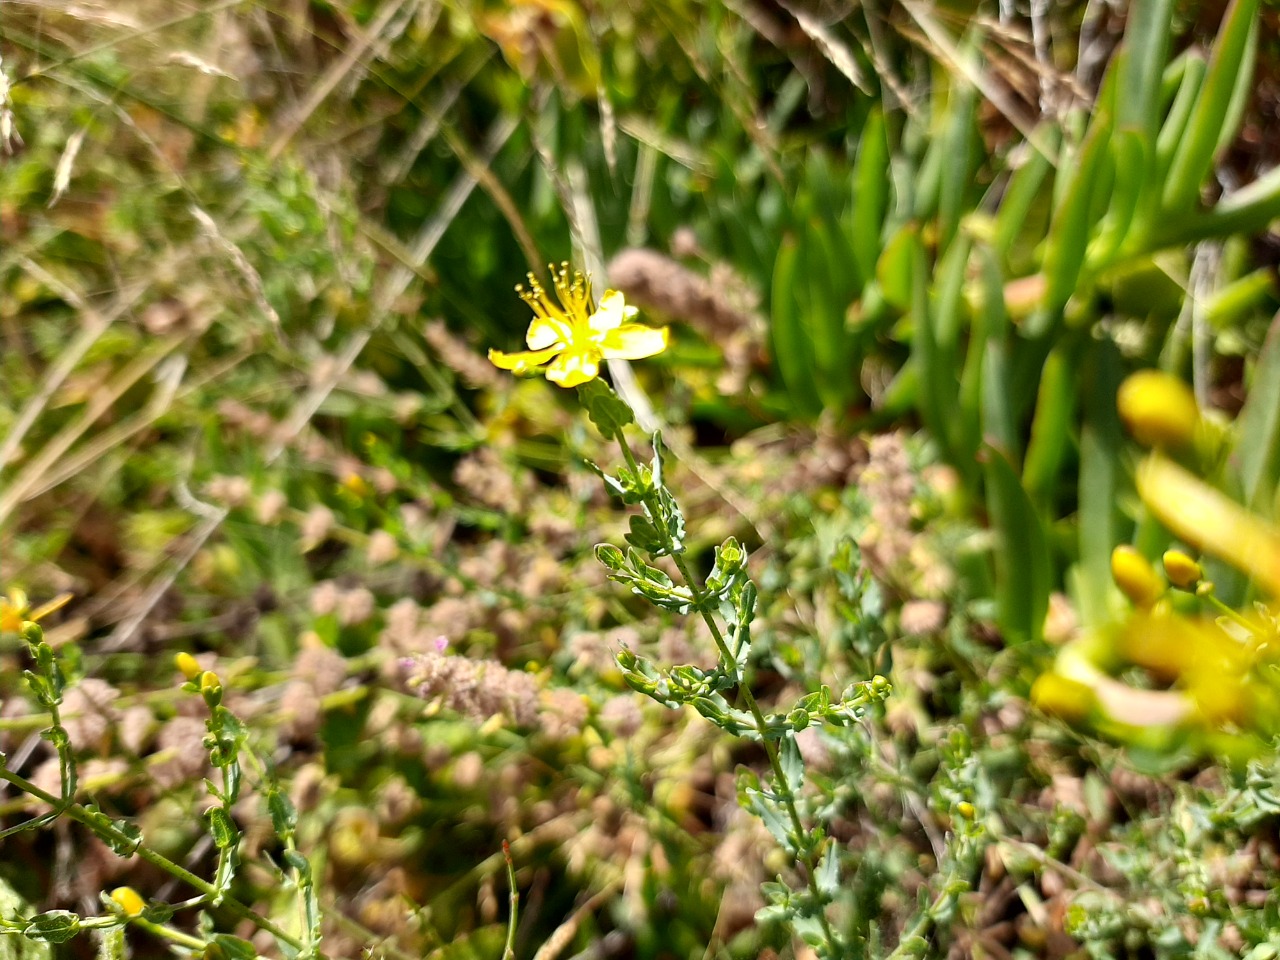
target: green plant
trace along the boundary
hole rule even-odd
[[[122,941],[115,931],[131,923],[181,948],[209,955],[256,958],[258,952],[248,941],[217,930],[216,912],[249,923],[270,934],[290,956],[314,957],[319,955],[319,907],[309,861],[292,843],[297,816],[288,798],[258,770],[262,792],[288,868],[272,867],[280,883],[296,892],[303,921],[296,934],[247,907],[233,896],[242,836],[230,811],[242,794],[242,771],[240,760],[247,732],[239,720],[221,704],[223,689],[217,674],[199,670],[189,655],[180,663],[189,677],[183,690],[200,695],[210,711],[204,743],[211,766],[221,775],[221,786],[205,781],[215,804],[206,812],[206,829],[219,855],[212,880],[198,876],[149,846],[140,830],[126,818],[114,818],[94,804],[77,800],[77,763],[60,712],[67,679],[37,620],[42,611],[30,611],[23,596],[0,599],[5,634],[19,636],[35,666],[23,674],[35,700],[49,714],[50,724],[41,734],[57,751],[61,789],[56,796],[8,768],[0,756],[0,778],[23,794],[50,807],[49,811],[4,829],[0,837],[45,828],[64,817],[90,831],[120,857],[136,857],[194,890],[192,897],[175,903],[145,901],[128,886],[100,895],[108,913],[86,917],[67,910],[52,910],[32,916],[0,918],[2,933],[50,944],[61,944],[85,931],[101,931],[115,953],[122,952]],[[176,911],[201,908],[201,936],[192,936],[167,924]]]

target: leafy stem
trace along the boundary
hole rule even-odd
[[[238,918],[250,921],[259,928],[267,931],[281,941],[297,949],[303,947],[300,940],[244,904],[222,893],[216,886],[169,859],[142,844],[140,838],[126,831],[101,812],[75,802],[65,805],[64,812],[66,816],[88,828],[116,851],[127,851],[203,894],[205,899],[215,901]],[[31,781],[0,766],[0,778],[25,793],[51,805],[58,805],[60,800]]]
[[[738,666],[738,656],[730,649],[723,633],[711,610],[711,603],[703,584],[690,570],[681,545],[671,530],[657,489],[650,484],[644,488],[641,500],[663,544],[663,552],[671,557],[689,592],[693,607],[698,611],[710,632],[725,670],[731,674],[737,683],[738,695],[749,711],[773,772],[775,797],[783,805],[790,821],[797,851],[805,868],[807,883],[815,904],[825,941],[834,948],[836,939],[823,905],[826,899],[819,887],[818,866],[821,856],[821,838],[815,839],[804,827],[790,783],[782,764],[778,743],[770,734],[771,727]],[[625,436],[623,423],[614,424],[613,433],[620,447],[632,477],[641,477],[640,466]]]

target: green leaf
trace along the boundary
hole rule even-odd
[[[1051,505],[1069,445],[1077,392],[1075,365],[1069,356],[1065,345],[1060,344],[1051,351],[1043,367],[1022,475],[1023,486],[1031,499],[1043,508]]]
[[[230,815],[222,806],[210,807],[206,814],[209,822],[209,832],[217,848],[224,849],[234,846],[239,840],[239,832]]]
[[[612,544],[603,543],[596,545],[595,550],[597,560],[611,571],[621,571],[625,566],[625,558],[621,550]]]
[[[1074,582],[1083,622],[1092,625],[1109,620],[1109,598],[1112,593],[1110,566],[1111,551],[1121,540],[1117,504],[1121,471],[1119,457],[1125,445],[1124,434],[1116,411],[1115,398],[1122,376],[1119,353],[1111,341],[1094,342],[1085,365],[1084,400],[1084,419],[1081,427],[1079,485],[1079,561]]]
[[[0,935],[0,960],[52,960],[54,953],[48,940],[33,940],[19,934]],[[0,915],[9,918],[24,917],[31,907],[5,879],[0,878]]]
[[[1181,143],[1202,85],[1208,64],[1198,50],[1191,49],[1182,54],[1170,67],[1181,66],[1181,75],[1177,93],[1157,137],[1156,146],[1155,183],[1162,184],[1166,182],[1168,170]]]
[[[655,526],[646,516],[632,515],[629,519],[629,531],[625,536],[625,540],[637,549],[653,555],[660,555],[665,552],[665,541]]]
[[[784,788],[793,796],[798,796],[803,789],[804,783],[804,762],[797,743],[793,735],[781,737],[778,742],[779,756],[779,763],[785,783]]]
[[[1025,228],[1033,206],[1041,196],[1043,184],[1053,169],[1052,159],[1039,151],[1032,151],[1029,157],[1013,172],[1003,193],[997,214],[993,245],[1007,264],[1014,266],[1015,243]],[[1059,128],[1055,125],[1044,131],[1046,140],[1055,147],[1060,143],[1061,136]]]
[[[634,416],[629,406],[606,384],[597,378],[578,385],[579,398],[586,410],[591,421],[604,436],[610,438],[616,437],[622,428],[634,422]]]
[[[919,232],[914,225],[906,225],[898,230],[887,243],[876,265],[877,284],[885,300],[896,309],[904,311],[910,308],[912,300],[912,275],[913,251]]]
[[[1097,236],[1087,249],[1087,260],[1091,269],[1098,270],[1110,263],[1128,236],[1143,195],[1151,189],[1150,164],[1153,148],[1135,131],[1128,129],[1116,130],[1112,140],[1112,163],[1115,173],[1110,204]]]
[[[1251,74],[1258,30],[1258,0],[1232,0],[1218,33],[1205,78],[1185,132],[1180,141],[1164,185],[1161,207],[1167,213],[1181,213],[1198,208],[1200,191],[1210,172],[1219,143],[1234,130],[1231,109],[1237,94],[1237,85]]]
[[[946,159],[939,178],[938,250],[948,250],[958,230],[961,218],[972,205],[968,198],[973,188],[973,164],[978,138],[975,116],[977,98],[975,88],[967,83],[951,84],[947,107],[946,125],[940,143]],[[960,55],[972,61],[974,69],[978,70],[977,58],[971,48],[962,51]]]
[[[209,941],[216,945],[221,951],[226,960],[255,960],[258,956],[254,947],[250,942],[228,934],[219,933],[212,936]]]
[[[21,934],[30,940],[53,944],[65,943],[77,935],[81,926],[81,919],[77,914],[64,910],[52,910],[29,919]]]
[[[1061,201],[1054,213],[1047,238],[1043,270],[1046,277],[1045,305],[1051,316],[1061,310],[1075,291],[1084,261],[1090,233],[1094,223],[1094,193],[1104,166],[1110,158],[1107,150],[1111,132],[1105,106],[1100,102],[1085,140],[1067,175],[1067,185]]]
[[[1280,324],[1274,321],[1253,371],[1249,396],[1237,420],[1238,439],[1232,459],[1238,471],[1245,505],[1256,512],[1267,515],[1274,509],[1276,493],[1280,483]]]
[[[1163,71],[1168,57],[1174,0],[1144,0],[1132,6],[1124,38],[1124,44],[1127,52],[1118,83],[1117,124],[1119,130],[1133,133],[1149,154],[1155,135]]]
[[[292,800],[274,784],[267,791],[267,805],[274,832],[278,837],[284,838],[291,837],[297,825],[297,812]]]
[[[984,291],[985,335],[983,370],[981,381],[981,442],[997,446],[1008,461],[1016,466],[1021,460],[1020,435],[1017,427],[1018,417],[1015,406],[1018,401],[1012,382],[1009,340],[1011,329],[1003,297],[1003,282],[992,252],[985,248],[981,251],[982,277]],[[977,446],[963,452],[966,462],[977,454]]]
[[[858,286],[861,291],[875,275],[889,198],[889,184],[887,178],[890,157],[885,120],[881,109],[875,108],[870,113],[862,131],[853,173],[853,199],[852,214],[849,220],[851,230],[849,238],[858,275]]]
[[[1052,581],[1052,573],[1046,538],[1038,514],[1028,498],[1012,465],[1002,452],[993,447],[987,447],[984,452],[987,504],[995,536],[996,594],[998,622],[1008,644],[1039,640],[1042,635]]]
[[[804,282],[804,274],[799,268],[799,248],[794,236],[783,239],[776,258],[772,283],[771,338],[774,357],[779,373],[798,412],[806,417],[816,415],[823,407],[814,383],[814,350],[812,340],[801,319],[799,285]]]

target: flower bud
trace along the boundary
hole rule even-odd
[[[1203,573],[1201,566],[1185,552],[1172,549],[1165,552],[1162,559],[1165,571],[1171,583],[1180,588],[1190,590],[1201,580]]]
[[[145,900],[132,888],[127,886],[114,888],[109,897],[128,918],[135,918],[141,916],[146,906]]]
[[[1111,558],[1111,567],[1113,578],[1122,592],[1138,607],[1149,610],[1165,591],[1165,584],[1150,562],[1135,548],[1129,545],[1121,545],[1114,549]]]
[[[188,680],[194,680],[202,674],[202,669],[194,656],[187,652],[183,651],[178,653],[174,656],[174,665],[184,676]]]
[[[221,703],[223,689],[220,679],[213,671],[204,671],[199,678],[200,691],[205,701],[211,708]]]
[[[1126,426],[1135,439],[1146,446],[1179,448],[1190,445],[1200,420],[1199,410],[1190,388],[1178,378],[1159,370],[1142,370],[1131,375],[1121,384],[1117,396],[1117,409]]]

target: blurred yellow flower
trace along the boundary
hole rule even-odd
[[[70,594],[61,594],[53,600],[32,611],[25,592],[15,589],[8,596],[0,595],[0,632],[20,632],[24,622],[36,622],[61,608],[72,598]]]
[[[530,274],[530,287],[517,286],[517,292],[536,314],[526,334],[527,351],[508,354],[490,349],[488,359],[498,367],[521,375],[550,362],[545,371],[547,379],[563,387],[576,386],[598,377],[600,363],[606,359],[638,359],[658,354],[668,345],[668,330],[630,322],[637,312],[636,307],[627,305],[622,293],[612,290],[606,292],[594,310],[589,278],[576,271],[571,273],[567,262],[553,269],[554,287],[560,306],[553,303],[537,280]]]

